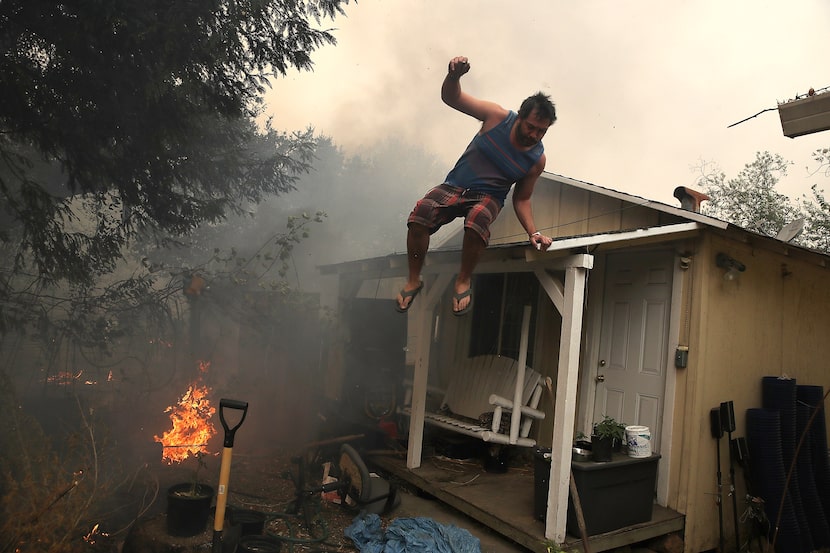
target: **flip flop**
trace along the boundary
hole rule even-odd
[[[395,309],[400,313],[406,313],[412,305],[415,298],[423,288],[423,281],[418,288],[407,291],[401,288],[400,294],[403,301],[407,298],[411,298],[407,306],[402,308],[396,298],[396,302]]]
[[[453,315],[458,316],[462,316],[467,314],[471,309],[473,304],[472,289],[468,288],[466,291],[459,293],[454,294],[453,296],[457,304],[461,300],[469,296],[470,300],[466,307],[457,311],[453,309],[452,311]]]

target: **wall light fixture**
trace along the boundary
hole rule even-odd
[[[725,270],[724,279],[730,281],[736,279],[740,273],[746,271],[746,266],[741,262],[723,253],[718,253],[716,256],[716,266]]]

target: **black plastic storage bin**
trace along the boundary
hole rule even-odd
[[[582,462],[572,461],[571,466],[580,499],[588,534],[593,535],[612,531],[617,529],[651,520],[656,484],[657,468],[660,455],[655,453],[646,458],[632,458],[622,454],[614,454],[611,462]],[[534,458],[535,491],[534,498],[534,516],[543,521],[546,516],[550,463],[550,449],[536,448]],[[581,536],[573,503],[569,496],[566,531],[569,535]]]
[[[603,533],[651,520],[656,486],[657,467],[660,455],[655,453],[646,458],[631,458],[626,455],[614,454],[611,462],[572,462],[572,469],[585,520],[587,533],[591,535]],[[573,503],[569,497],[567,528],[569,534],[579,536],[580,532]]]

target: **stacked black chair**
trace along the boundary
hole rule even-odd
[[[806,404],[799,402],[797,406],[797,430],[801,444],[796,462],[798,468],[801,499],[804,510],[806,514],[812,539],[815,547],[820,548],[830,546],[830,529],[823,504],[816,485],[812,462],[813,454],[812,436],[809,431],[805,432],[809,420],[814,410]]]
[[[830,526],[830,460],[828,456],[828,449],[826,423],[826,406],[822,405],[824,394],[822,386],[798,385],[797,390],[797,401],[805,410],[804,415],[809,417],[815,416],[808,432],[810,441],[810,457],[814,482],[817,492],[822,504],[823,510],[828,526]]]
[[[801,546],[798,551],[808,553],[814,550],[814,546],[810,529],[801,499],[799,476],[797,466],[793,466],[798,439],[796,401],[797,384],[795,379],[781,377],[767,376],[762,379],[762,408],[778,410],[780,416],[781,450],[786,477],[792,466],[792,471],[790,475],[787,490],[791,498],[801,538]]]
[[[786,470],[782,450],[780,411],[774,409],[752,408],[746,412],[747,443],[753,463],[751,469],[752,486],[756,495],[764,500],[764,509],[771,527],[774,528],[779,516],[778,512],[783,500],[778,533],[776,539],[776,553],[793,553],[797,551],[803,551],[801,533],[793,506],[791,493],[785,493]]]

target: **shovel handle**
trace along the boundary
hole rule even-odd
[[[229,448],[233,447],[235,432],[242,424],[246,416],[248,407],[248,402],[229,399],[220,399],[220,420],[225,432],[224,443],[224,447]],[[232,427],[229,426],[225,419],[224,411],[226,408],[231,409],[242,410],[243,412],[239,421]]]
[[[233,444],[235,432],[241,425],[247,413],[248,403],[243,401],[228,399],[220,399],[219,416],[225,432],[224,443],[220,469],[219,486],[215,510],[213,539],[212,544],[212,553],[222,553],[223,547],[223,529],[227,497],[227,487],[229,480]],[[243,410],[240,420],[232,428],[226,423],[224,410],[227,409]]]

